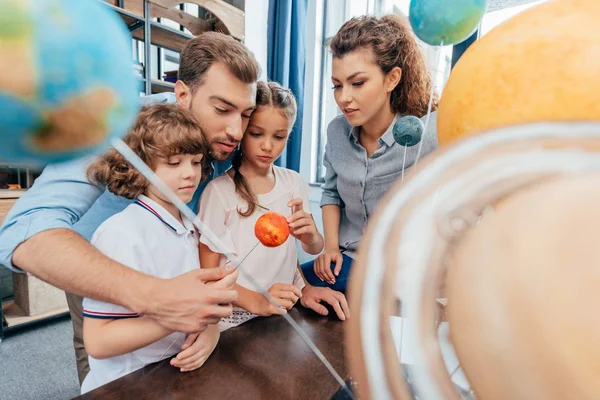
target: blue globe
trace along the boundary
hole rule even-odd
[[[487,9],[487,0],[411,0],[409,11],[409,21],[416,35],[424,42],[431,45],[452,45],[457,44],[465,40],[473,34],[477,28]]]
[[[120,18],[97,0],[0,0],[0,162],[16,162],[32,164],[43,164],[63,161],[108,149],[111,138],[123,136],[131,126],[138,112],[138,95],[136,81],[132,70],[131,39]]]

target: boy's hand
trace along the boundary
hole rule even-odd
[[[319,239],[320,235],[311,214],[304,211],[303,206],[303,200],[300,198],[291,199],[287,206],[292,207],[292,215],[287,219],[290,229],[290,234],[297,239],[299,239],[304,244],[309,246],[314,243]]]
[[[195,370],[201,367],[206,361],[212,353],[218,342],[220,335],[219,330],[217,325],[210,325],[207,329],[202,332],[188,335],[182,347],[182,351],[174,358],[169,362],[172,366],[179,368],[181,372],[186,372]]]

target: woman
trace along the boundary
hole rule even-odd
[[[431,115],[429,127],[422,137],[422,144],[407,147],[394,142],[393,126],[400,118],[410,115],[425,119],[432,90],[432,83],[423,58],[407,21],[398,16],[364,16],[352,19],[344,24],[330,42],[332,56],[332,78],[335,101],[343,113],[328,125],[324,162],[326,173],[321,202],[325,241],[325,250],[317,259],[301,266],[309,284],[330,287],[335,290],[344,291],[358,243],[369,217],[374,211],[379,200],[393,183],[402,175],[403,170],[414,164],[421,145],[421,157],[438,147],[435,129],[435,115]],[[437,110],[437,95],[432,100],[432,111]]]

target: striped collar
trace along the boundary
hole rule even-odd
[[[155,216],[157,218],[166,226],[175,233],[180,234],[184,234],[194,230],[193,224],[182,215],[183,225],[167,211],[163,207],[153,200],[144,195],[140,195],[137,199],[134,204],[144,209]]]

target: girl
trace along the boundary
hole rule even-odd
[[[379,200],[402,174],[402,170],[414,164],[420,146],[422,155],[426,155],[438,146],[435,128],[435,115],[431,116],[431,129],[423,133],[422,143],[416,146],[406,147],[395,142],[393,135],[394,123],[403,116],[412,115],[424,119],[427,113],[432,84],[422,56],[407,21],[397,16],[364,16],[347,21],[330,41],[332,56],[332,78],[335,101],[343,114],[337,117],[329,124],[324,159],[326,173],[321,202],[325,240],[325,251],[317,259],[301,266],[307,281],[314,285],[328,286],[344,292],[358,243],[368,220],[374,211]],[[437,96],[432,98],[432,110],[437,110]]]
[[[323,246],[323,239],[316,227],[310,211],[308,186],[297,172],[273,165],[283,151],[296,117],[296,103],[292,93],[275,82],[259,82],[257,86],[257,108],[253,113],[239,148],[234,155],[232,168],[225,174],[209,183],[200,198],[199,217],[240,257],[248,256],[242,264],[237,286],[238,296],[232,317],[222,320],[221,329],[226,329],[244,322],[258,315],[266,316],[283,312],[292,308],[299,298],[307,298],[302,304],[323,314],[327,314],[322,305],[318,304],[323,299],[334,304],[343,316],[343,310],[347,310],[345,299],[338,293],[311,290],[311,286],[305,287],[298,265],[295,238],[300,241],[304,250],[311,254],[321,253]],[[292,237],[279,247],[270,248],[260,245],[252,250],[258,241],[253,234],[256,220],[267,211],[273,211],[287,216]],[[200,236],[200,260],[202,268],[212,268],[223,264],[224,258],[207,239]],[[267,290],[281,309],[274,308],[260,292],[263,288]],[[249,273],[255,282],[246,278]]]
[[[143,273],[165,279],[171,278],[199,268],[198,249],[198,234],[190,221],[180,215],[179,211],[115,150],[111,150],[88,168],[88,177],[92,183],[105,185],[114,194],[137,200],[124,210],[105,221],[94,233],[91,243],[107,256]],[[184,371],[199,368],[212,352],[219,338],[219,332],[216,325],[208,326],[192,344],[182,334],[168,330],[149,317],[141,316],[121,306],[85,298],[83,302],[84,318],[83,332],[85,347],[89,355],[90,371],[82,385],[82,394],[149,364],[174,355],[180,348],[184,350],[172,364]],[[142,111],[125,141],[139,157],[146,162],[170,189],[185,203],[190,201],[203,176],[203,169],[208,167],[206,160],[207,146],[199,125],[182,108],[175,105],[157,105]],[[234,285],[223,280],[213,285]]]

